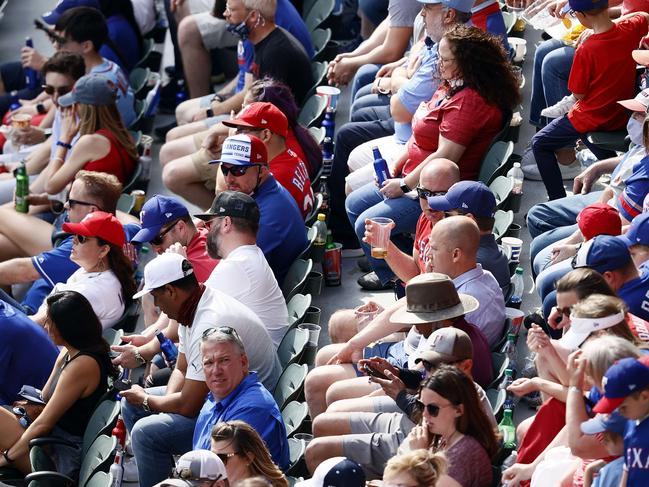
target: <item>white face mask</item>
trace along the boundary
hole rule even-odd
[[[635,145],[643,146],[643,123],[637,120],[632,116],[627,123],[627,131],[632,143],[637,144]]]

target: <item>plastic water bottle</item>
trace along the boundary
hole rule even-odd
[[[383,183],[391,177],[387,163],[381,154],[377,146],[375,146],[372,148],[374,159],[373,165],[378,182],[379,189],[383,184]]]
[[[156,337],[160,343],[162,353],[164,356],[167,364],[171,369],[175,365],[178,354],[177,348],[173,342],[168,338],[164,335],[162,331],[158,331],[156,334]]]
[[[124,453],[122,449],[118,447],[113,464],[111,464],[109,471],[110,475],[112,478],[111,487],[121,487],[124,474],[123,457]]]
[[[161,95],[161,79],[158,79],[155,84],[153,88],[148,92],[145,99],[145,103],[146,109],[145,118],[149,118],[154,116],[157,110],[159,103]]]
[[[520,163],[515,162],[512,167],[507,173],[507,177],[513,180],[514,185],[512,190],[513,194],[522,194],[523,192],[524,173],[522,171]]]
[[[331,173],[334,157],[334,143],[332,137],[325,137],[322,144],[323,166],[323,176],[329,176]]]
[[[502,435],[503,448],[508,449],[516,449],[516,429],[513,420],[513,413],[512,409],[505,408],[502,420],[498,425],[498,429]]]
[[[320,126],[325,129],[325,137],[330,137],[333,141],[335,129],[335,110],[333,107],[329,106],[326,111],[325,117]]]
[[[38,73],[33,69],[28,67],[24,69],[26,80],[26,86],[31,90],[36,89],[38,85]],[[33,48],[33,42],[31,38],[27,36],[25,43],[27,47]]]
[[[150,174],[152,161],[151,150],[151,144],[146,144],[145,142],[142,156],[140,156],[140,161],[142,168],[140,179],[143,181],[150,181]],[[149,136],[143,136],[143,138]]]
[[[506,389],[512,384],[514,380],[513,373],[512,369],[507,368],[505,371],[505,377],[499,385],[499,389],[502,389],[506,391],[506,397],[504,407],[513,410],[515,405],[515,395],[511,392]]]
[[[324,255],[325,247],[327,238],[327,234],[326,215],[323,213],[319,213],[317,216],[317,220],[312,227],[316,230],[316,235],[312,251],[313,259],[317,262],[322,262]]]
[[[510,306],[515,307],[520,307],[522,300],[524,291],[523,268],[517,267],[514,275],[511,279],[511,283],[513,287],[513,291],[512,295],[510,299]]]
[[[328,176],[321,176],[319,184],[319,191],[322,196],[323,200],[321,207],[322,212],[326,215],[328,214],[330,206],[330,194],[328,186]]]
[[[516,375],[516,371],[518,370],[517,358],[516,339],[516,335],[512,333],[507,335],[507,341],[503,350],[509,359],[509,369],[513,370],[513,375]]]
[[[29,194],[29,178],[27,174],[26,166],[24,161],[20,161],[20,166],[14,170],[15,184],[15,210],[22,213],[28,213],[29,209],[29,202],[28,198]]]

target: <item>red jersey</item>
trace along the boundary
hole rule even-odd
[[[569,111],[568,118],[576,130],[581,133],[597,130],[614,131],[625,127],[629,117],[628,111],[616,101],[634,98],[636,81],[635,68],[636,64],[631,55],[631,51],[638,48],[640,41],[647,33],[648,25],[644,16],[636,15],[616,24],[606,32],[591,35],[584,43],[577,48],[569,78],[568,87],[572,93],[584,95]]]
[[[279,154],[269,162],[270,170],[273,175],[282,186],[287,189],[296,202],[303,217],[309,214],[313,207],[314,201],[314,196],[311,187],[311,183],[306,165],[303,161],[292,149],[287,149]]]
[[[421,273],[427,273],[426,267],[428,263],[428,245],[433,224],[427,219],[424,213],[422,213],[419,218],[416,228],[414,247],[418,253],[418,258],[417,263]]]

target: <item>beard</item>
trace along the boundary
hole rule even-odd
[[[218,234],[220,229],[215,229],[209,233],[206,242],[206,249],[209,256],[216,260],[223,258],[219,254],[219,248],[218,244],[219,242],[219,238]]]

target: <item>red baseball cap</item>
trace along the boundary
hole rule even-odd
[[[62,229],[68,233],[90,237],[98,237],[105,241],[121,247],[125,242],[125,233],[122,225],[113,214],[108,213],[101,211],[96,211],[85,216],[81,222],[77,223],[64,223]]]
[[[622,223],[618,211],[606,203],[594,203],[584,208],[577,216],[576,221],[580,230],[584,236],[585,240],[589,240],[599,235],[604,235],[617,236],[621,234]]]
[[[288,121],[284,113],[271,103],[263,102],[256,102],[249,105],[239,113],[238,118],[223,121],[222,123],[229,127],[245,127],[259,129],[268,129],[272,132],[283,137],[287,137],[288,133]]]

